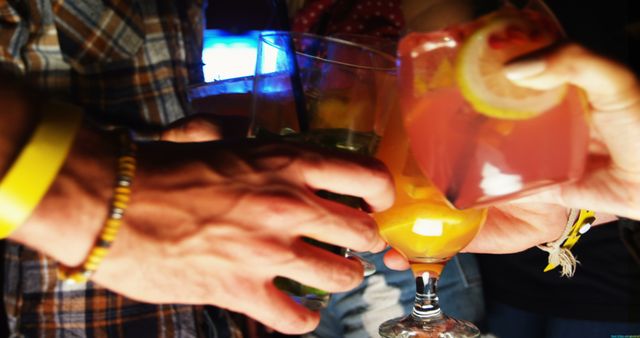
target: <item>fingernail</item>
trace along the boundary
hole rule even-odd
[[[504,66],[503,70],[506,77],[511,80],[518,80],[534,76],[539,74],[543,72],[546,68],[546,61],[541,58],[535,58],[531,59],[523,60],[510,63]]]

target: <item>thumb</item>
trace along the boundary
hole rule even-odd
[[[507,64],[504,68],[505,76],[518,85],[535,89],[545,90],[569,83],[573,84],[585,90],[593,109],[597,111],[610,111],[623,109],[636,103],[639,99],[639,91],[637,79],[627,68],[611,60],[596,54],[576,44],[571,43],[560,45],[543,54],[536,54]]]
[[[595,132],[601,137],[618,172],[626,177],[631,176],[633,180],[639,180],[638,173],[640,166],[640,85],[636,77],[629,69],[614,61],[594,53],[576,44],[564,44],[542,54],[536,55],[507,64],[504,68],[505,76],[518,85],[543,90],[569,83],[582,88],[587,95],[592,111],[591,122]]]

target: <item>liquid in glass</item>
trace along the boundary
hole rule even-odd
[[[478,207],[517,197],[541,187],[578,179],[583,172],[587,148],[588,132],[585,101],[580,90],[568,85],[548,91],[540,91],[516,86],[505,77],[502,68],[503,64],[516,57],[550,45],[562,35],[561,29],[554,20],[538,12],[511,8],[467,23],[430,33],[413,33],[404,38],[399,44],[401,101],[405,126],[418,166],[449,201],[459,208]]]

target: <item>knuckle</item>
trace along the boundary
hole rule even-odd
[[[370,251],[368,250],[374,248],[378,245],[379,237],[377,227],[374,220],[368,215],[364,215],[363,219],[361,219],[355,222],[352,222],[356,236],[352,245],[351,248],[360,251]]]
[[[387,168],[383,166],[378,169],[371,171],[371,175],[370,182],[373,187],[377,187],[380,192],[393,191],[393,179],[390,173]]]
[[[327,157],[320,153],[311,151],[302,152],[292,161],[291,166],[292,171],[301,177],[305,177],[309,172],[316,171],[324,171],[327,164]]]
[[[351,289],[359,284],[363,278],[363,272],[359,263],[344,259],[345,263],[341,264],[337,264],[327,268],[326,271],[328,280],[336,291],[345,291]]]
[[[276,239],[267,239],[256,245],[252,245],[243,250],[255,260],[254,264],[260,265],[260,268],[266,268],[264,267],[283,265],[296,259],[296,255],[291,251],[287,245]]]
[[[292,207],[296,207],[299,202],[299,194],[289,187],[273,184],[256,191],[256,196],[261,204],[263,206],[269,210],[281,211],[281,209],[286,209]]]
[[[263,224],[280,227],[291,225],[299,219],[299,216],[307,211],[307,204],[304,197],[300,191],[293,187],[287,186],[271,186],[255,193],[250,202],[256,210]]]
[[[574,76],[580,72],[581,68],[585,66],[584,62],[590,53],[587,49],[577,44],[572,43],[563,45],[554,53],[551,54],[549,61],[556,71],[564,71],[567,75]]]
[[[291,245],[290,249],[292,256],[291,262],[298,264],[313,264],[312,261],[314,257],[310,257],[313,255],[309,249],[309,245],[314,245],[304,242],[301,238]]]
[[[279,155],[272,155],[263,157],[255,160],[256,165],[261,171],[278,172],[282,172],[295,163],[295,160],[290,157],[286,155],[281,154]]]
[[[300,242],[291,247],[294,253],[294,259],[289,263],[294,264],[298,267],[303,266],[312,266],[319,281],[327,291],[344,291],[352,288],[359,284],[363,277],[363,271],[361,265],[358,263],[342,257],[337,259],[328,259],[333,253],[320,254],[318,250],[309,250],[311,244]],[[306,268],[295,269],[302,271],[310,271]]]

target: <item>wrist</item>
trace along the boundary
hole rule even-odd
[[[114,168],[117,149],[115,139],[106,133],[86,128],[79,129],[71,149],[59,173],[42,200],[24,225],[17,230],[10,238],[46,254],[66,265],[74,266],[82,262],[92,246],[100,230],[103,220],[107,217],[109,200],[115,175]]]

